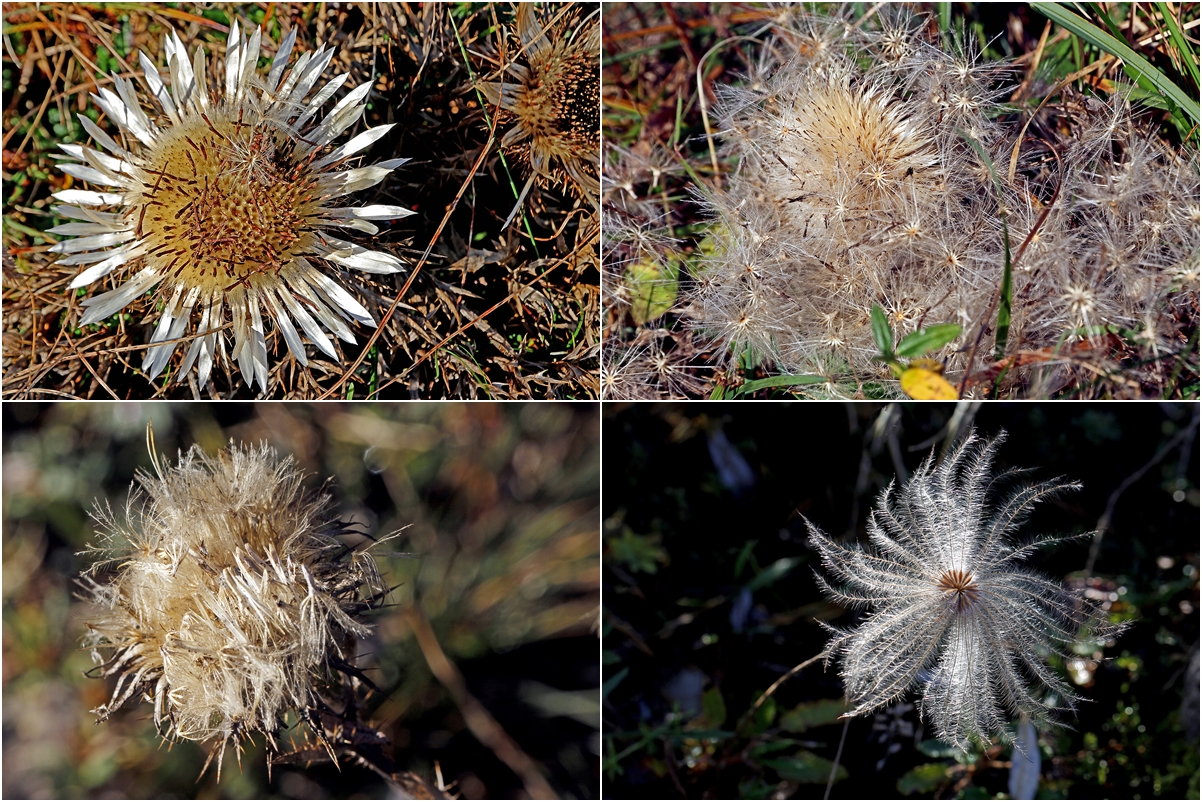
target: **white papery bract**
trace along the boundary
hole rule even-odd
[[[71,189],[55,193],[57,214],[75,221],[50,229],[50,233],[71,237],[52,247],[61,265],[87,265],[68,286],[73,289],[94,283],[120,268],[130,273],[116,289],[85,299],[81,326],[102,321],[156,287],[161,311],[141,367],[152,380],[166,368],[180,338],[194,328],[198,332],[175,376],[184,377],[195,365],[201,385],[208,381],[215,359],[227,359],[225,340],[217,330],[227,323],[227,306],[234,335],[233,357],[248,385],[267,389],[268,371],[265,318],[271,320],[300,365],[308,365],[303,337],[336,361],[340,357],[326,331],[348,343],[356,342],[348,324],[376,325],[371,313],[330,275],[339,269],[394,274],[405,265],[399,258],[336,238],[327,231],[339,227],[377,234],[373,220],[390,220],[413,213],[399,205],[333,206],[331,200],[377,185],[406,158],[343,170],[345,162],[387,134],[393,125],[374,126],[336,148],[333,141],[361,117],[371,82],[353,88],[316,123],[317,113],[349,77],[344,73],[312,93],[334,53],[323,46],[302,55],[287,69],[296,36],[295,27],[279,46],[266,79],[256,73],[261,31],[244,37],[236,20],[227,39],[224,86],[207,88],[204,50],[198,47],[190,60],[174,30],[164,40],[171,89],[146,53],[139,53],[144,87],[158,113],[151,118],[143,109],[134,83],[114,74],[113,89],[103,88],[91,98],[128,138],[128,150],[82,114],[79,122],[106,152],[77,144],[59,147],[79,162],[61,164],[62,171],[103,191]]]
[[[1011,741],[1011,719],[1049,725],[1056,710],[1072,710],[1077,696],[1046,662],[1052,654],[1067,658],[1075,645],[1106,642],[1125,627],[1109,623],[1103,607],[1055,581],[1020,565],[1036,548],[1069,539],[1055,536],[1014,537],[1036,502],[1080,485],[1053,480],[1016,486],[991,506],[988,496],[1001,478],[991,475],[991,461],[1004,434],[986,442],[972,434],[937,466],[933,454],[899,490],[891,483],[880,498],[867,526],[872,549],[841,546],[808,522],[811,545],[818,550],[828,574],[845,584],[835,588],[816,573],[818,584],[838,603],[869,610],[857,628],[834,629],[828,654],[841,657],[843,678],[854,716],[890,704],[913,687],[922,687],[922,712],[933,722],[939,738],[964,750],[987,741],[994,732]]]

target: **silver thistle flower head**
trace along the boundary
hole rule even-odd
[[[993,487],[1013,473],[993,477],[990,466],[1004,433],[989,441],[972,434],[937,465],[933,453],[898,491],[892,483],[881,495],[867,525],[871,548],[841,546],[807,521],[811,543],[820,553],[824,568],[842,585],[834,586],[816,573],[818,584],[838,603],[870,611],[858,627],[844,630],[833,627],[828,656],[840,656],[846,692],[856,715],[881,707],[916,687],[922,687],[921,709],[941,738],[965,751],[999,733],[1007,741],[1012,719],[1052,725],[1056,710],[1071,710],[1078,697],[1046,662],[1052,654],[1068,658],[1074,644],[1107,641],[1125,628],[1109,622],[1103,606],[1020,564],[1039,547],[1069,539],[1056,536],[1015,537],[1036,502],[1081,485],[1057,479],[1014,487],[991,504]]]
[[[516,80],[486,81],[478,85],[486,100],[513,114],[516,122],[501,139],[501,148],[510,148],[528,141],[529,147],[521,152],[533,171],[522,193],[522,198],[536,180],[556,180],[587,200],[595,208],[599,207],[600,181],[597,169],[600,155],[599,79],[597,61],[600,50],[600,21],[592,15],[583,20],[575,17],[555,26],[541,21],[533,3],[516,3],[516,29],[527,64],[512,61],[504,70]]]
[[[106,190],[69,189],[55,193],[57,214],[75,221],[50,229],[50,233],[72,237],[52,247],[62,265],[89,265],[68,286],[73,289],[94,283],[120,268],[133,275],[116,289],[84,300],[81,326],[103,320],[157,286],[162,309],[141,367],[152,380],[162,372],[199,311],[198,332],[176,374],[178,380],[196,366],[201,385],[208,381],[215,359],[226,360],[226,345],[221,333],[228,305],[235,340],[232,353],[247,384],[266,390],[268,378],[264,317],[270,319],[299,363],[309,364],[297,326],[316,347],[337,361],[338,353],[325,331],[348,343],[356,342],[347,323],[376,324],[371,314],[329,272],[342,267],[372,273],[398,273],[404,262],[391,254],[371,250],[326,233],[337,226],[377,234],[378,227],[367,221],[400,218],[413,212],[397,205],[334,206],[330,200],[376,185],[407,159],[392,159],[369,166],[340,170],[347,160],[384,136],[393,125],[374,126],[332,150],[332,142],[362,115],[371,82],[355,87],[316,124],[316,114],[349,77],[340,74],[305,101],[335,53],[323,47],[302,55],[285,75],[297,32],[294,27],[277,50],[266,80],[256,74],[261,30],[244,37],[236,20],[227,39],[224,84],[210,95],[202,47],[190,59],[174,30],[163,39],[170,77],[169,91],[152,60],[140,52],[144,86],[161,112],[152,119],[143,109],[133,82],[113,74],[115,92],[104,87],[90,97],[131,141],[127,150],[82,114],[81,125],[109,153],[79,145],[58,146],[81,163],[61,164],[62,172]]]
[[[85,648],[90,648],[97,676],[118,678],[109,702],[93,710],[102,722],[130,700],[152,701],[154,722],[164,738],[172,740],[217,741],[204,768],[217,755],[219,778],[225,746],[261,731],[273,754],[279,751],[275,739],[288,711],[296,711],[321,741],[322,692],[334,670],[357,675],[347,650],[353,639],[371,633],[362,615],[380,603],[386,591],[372,557],[339,541],[346,527],[329,516],[330,496],[305,492],[302,472],[265,445],[255,448],[232,445],[212,458],[195,445],[176,465],[161,465],[152,448],[156,474],[139,473],[140,491],[132,491],[121,520],[106,505],[93,515],[102,528],[104,546],[89,549],[107,554],[80,579],[97,612],[86,621]],[[94,574],[111,562],[118,568],[101,582]]]

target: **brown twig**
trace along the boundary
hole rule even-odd
[[[404,610],[404,619],[413,631],[431,672],[447,690],[463,714],[465,722],[477,739],[520,777],[529,796],[536,799],[554,799],[559,797],[543,776],[538,766],[503,729],[495,719],[469,691],[459,670],[445,655],[431,626],[423,611],[417,605]]]
[[[1199,424],[1199,409],[1195,404],[1192,417],[1188,425],[1176,433],[1165,445],[1161,447],[1151,459],[1137,470],[1124,479],[1110,495],[1103,513],[1098,521],[1084,570],[1085,578],[1091,577],[1102,540],[1106,531],[1110,526],[1118,499],[1128,488],[1141,478],[1153,467],[1159,463],[1174,449],[1197,431]]]
[[[762,694],[748,711],[740,719],[736,731],[742,731],[760,708],[785,682],[810,665],[828,655],[828,650],[824,651],[798,664],[780,677]]]
[[[475,178],[476,174],[495,141],[495,130],[498,119],[498,110],[494,110],[488,139],[452,202],[448,206],[443,218],[414,269],[398,293],[358,357],[333,386],[321,395],[317,400],[326,400],[333,396],[355,372],[381,334],[415,279],[425,265],[430,253],[466,191]]]

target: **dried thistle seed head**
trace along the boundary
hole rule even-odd
[[[141,368],[153,379],[168,365],[179,338],[190,330],[197,311],[196,330],[214,332],[193,340],[176,375],[178,381],[196,365],[202,385],[208,380],[215,359],[226,359],[225,339],[215,331],[225,324],[228,305],[234,336],[233,356],[247,384],[267,388],[267,354],[264,317],[272,321],[298,362],[308,365],[301,334],[334,360],[340,357],[326,331],[347,342],[356,342],[347,322],[375,326],[373,316],[330,275],[340,267],[372,273],[397,273],[404,265],[399,258],[336,238],[327,232],[337,226],[377,234],[371,220],[400,218],[413,212],[397,205],[334,206],[333,199],[376,185],[406,159],[393,159],[369,166],[341,170],[347,160],[387,134],[393,125],[375,126],[334,149],[332,142],[361,116],[371,84],[355,87],[317,124],[315,115],[348,78],[340,75],[306,100],[334,53],[324,47],[303,55],[286,71],[296,35],[295,27],[279,46],[266,79],[256,73],[261,34],[258,28],[246,38],[235,20],[226,45],[224,93],[211,99],[202,47],[190,59],[174,30],[163,40],[170,71],[170,92],[150,58],[139,53],[149,98],[162,112],[153,119],[144,112],[134,83],[114,75],[115,93],[103,87],[93,101],[131,140],[128,151],[82,114],[79,121],[106,152],[78,145],[59,145],[82,164],[62,164],[62,172],[106,189],[102,192],[73,189],[55,193],[57,214],[77,221],[49,229],[54,234],[76,236],[52,247],[62,265],[91,265],[73,279],[70,288],[86,286],[121,268],[128,279],[119,288],[84,300],[81,325],[102,321],[156,286],[163,305],[152,338]]]
[[[272,750],[286,711],[293,710],[312,722],[320,705],[320,690],[332,669],[349,669],[349,642],[370,633],[362,614],[381,601],[386,591],[371,556],[339,541],[346,527],[330,517],[330,495],[304,491],[302,474],[290,458],[280,460],[272,449],[232,444],[213,458],[195,446],[173,466],[155,462],[156,474],[141,473],[120,520],[107,507],[95,511],[105,544],[93,550],[107,554],[80,581],[99,611],[88,620],[84,646],[91,649],[97,675],[118,678],[110,701],[93,711],[103,720],[133,698],[153,703],[155,724],[166,739],[217,740],[218,776],[224,747],[256,732],[264,733]],[[95,577],[110,562],[117,569],[103,580]]]
[[[1111,330],[1145,330],[1148,356],[1160,358],[1187,342],[1197,325],[1198,159],[1194,145],[1172,146],[1144,128],[1118,93],[1105,102],[1055,104],[1062,115],[1042,138],[1023,140],[1013,177],[1007,168],[1022,121],[1000,104],[1014,75],[1012,62],[984,62],[972,37],[950,30],[936,38],[928,21],[895,3],[861,25],[793,9],[752,57],[746,83],[719,88],[715,116],[731,170],[722,190],[703,192],[714,223],[692,275],[698,281],[686,307],[693,325],[715,344],[726,364],[753,360],[781,373],[825,375],[843,395],[870,376],[889,383],[888,369],[879,360],[870,322],[875,305],[886,311],[899,338],[926,324],[954,323],[963,331],[939,353],[954,384],[963,376],[970,350],[963,347],[988,323],[1009,256],[1014,270],[1009,348],[1056,351],[1066,340],[1097,339]],[[1000,198],[986,161],[966,137],[986,152],[1001,180]],[[1106,392],[1131,392],[1126,380],[1107,386]],[[1099,346],[1090,361],[1111,358]],[[1012,375],[1022,382],[1035,378],[1024,370]]]
[[[1046,662],[1050,654],[1068,658],[1074,646],[1103,643],[1123,632],[1124,625],[1111,624],[1103,606],[1019,564],[1039,547],[1068,539],[1036,535],[1015,543],[1015,534],[1036,502],[1079,485],[1054,480],[1018,486],[991,506],[991,462],[1004,434],[985,442],[972,434],[937,466],[933,454],[898,491],[893,484],[881,495],[868,524],[871,549],[841,546],[808,522],[811,543],[819,552],[827,572],[844,584],[836,589],[817,573],[816,580],[835,601],[870,611],[858,628],[834,629],[829,654],[840,656],[845,687],[855,715],[883,707],[916,686],[923,689],[922,710],[933,722],[941,738],[965,750],[997,733],[1008,739],[1012,717],[1048,725],[1057,709],[1070,710],[1078,697]]]
[[[881,219],[900,220],[894,231],[903,232],[917,211],[916,202],[947,182],[946,169],[926,120],[909,116],[914,111],[895,101],[889,90],[870,84],[852,85],[847,75],[834,77],[815,73],[799,89],[788,106],[781,110],[767,147],[778,158],[765,160],[762,178],[782,212],[792,217],[794,226],[804,229],[806,222],[823,215],[833,218],[823,223],[849,247],[884,230]]]
[[[513,79],[481,83],[480,89],[488,101],[513,114],[513,127],[502,137],[500,145],[506,149],[527,141],[530,145],[519,152],[529,161],[532,172],[531,180],[560,182],[598,209],[600,190],[599,166],[600,144],[600,86],[598,63],[600,48],[600,23],[594,13],[582,21],[577,13],[555,21],[556,15],[544,14],[542,19],[531,3],[517,3],[516,26],[524,64],[516,60],[504,68]]]

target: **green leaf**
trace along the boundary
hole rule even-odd
[[[917,357],[929,352],[937,350],[953,340],[961,333],[961,327],[957,324],[938,324],[921,329],[912,333],[903,338],[897,347],[897,355],[901,357]]]
[[[719,741],[729,739],[735,736],[735,732],[715,729],[709,730],[699,730],[685,729],[677,733],[671,734],[669,737],[674,744],[680,744],[689,741]]]
[[[801,558],[780,558],[761,572],[746,586],[749,591],[754,592],[765,587],[769,586],[787,574],[801,562]]]
[[[844,699],[823,699],[815,701],[803,703],[782,715],[780,723],[780,729],[792,732],[803,732],[809,728],[821,726],[836,722],[842,714],[848,711]]]
[[[766,740],[754,743],[743,752],[747,757],[758,762],[760,758],[786,750],[812,745],[812,742],[791,738],[770,738]]]
[[[642,536],[637,534],[626,527],[620,536],[611,538],[608,543],[610,556],[614,560],[627,566],[631,571],[651,574],[655,574],[660,564],[667,565],[669,561],[668,553],[660,544],[659,534]]]
[[[782,375],[746,382],[734,390],[734,397],[768,388],[818,384],[827,382],[827,377],[807,375]]]
[[[762,765],[773,769],[787,782],[822,784],[827,783],[830,776],[833,762],[807,751],[801,750],[793,756],[763,761]],[[849,773],[841,764],[835,775],[836,781],[846,779]]]
[[[678,292],[678,282],[679,266],[675,259],[668,257],[661,261],[646,257],[627,265],[625,273],[625,279],[631,291],[631,316],[638,325],[644,325],[660,317],[674,306]]]
[[[777,710],[775,699],[770,696],[756,711],[755,715],[751,723],[751,728],[752,734],[758,734],[764,732],[772,723],[775,719]]]
[[[937,739],[928,739],[919,743],[918,750],[923,754],[932,758],[943,758],[954,757],[960,754],[960,750],[955,746]]]
[[[1199,103],[1141,56],[1124,43],[1072,11],[1055,3],[1035,3],[1032,8],[1091,44],[1122,60],[1124,69],[1136,80],[1144,79],[1187,113],[1195,123],[1202,122],[1202,110]]]
[[[727,718],[727,709],[721,692],[716,686],[704,693],[702,699],[703,722],[705,727],[720,728]]]
[[[920,743],[918,747],[919,751],[931,758],[952,758],[964,765],[971,765],[976,762],[976,756],[962,751],[957,747],[938,739],[929,739]]]
[[[875,342],[883,358],[887,361],[893,361],[893,334],[886,315],[879,305],[874,305],[871,314],[872,331]]]
[[[602,688],[602,699],[606,698],[610,692],[614,690],[628,674],[630,670],[628,667],[624,668],[604,682]]]
[[[739,782],[738,788],[738,799],[745,800],[750,800],[767,799],[775,797],[778,793],[778,789],[775,784],[770,784],[757,777]]]
[[[918,793],[929,794],[939,787],[946,779],[948,766],[944,764],[926,764],[915,767],[897,780],[897,789],[901,794],[908,795]]]

